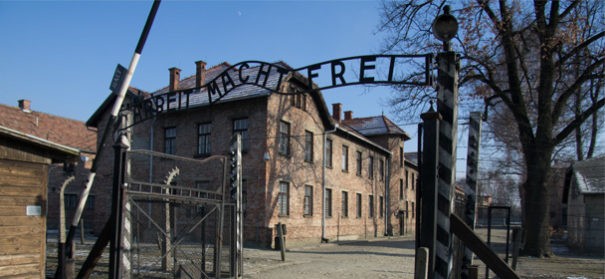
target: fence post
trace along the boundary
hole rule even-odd
[[[512,264],[511,266],[513,270],[516,270],[517,262],[519,254],[519,251],[521,243],[521,228],[519,227],[515,227],[514,226],[512,235],[513,239]]]
[[[284,261],[285,261],[285,245],[283,228],[283,224],[279,223],[277,225],[277,230],[278,238],[280,246],[281,260]]]
[[[477,191],[478,165],[480,145],[481,136],[482,112],[471,112],[469,119],[469,128],[468,139],[467,158],[466,187],[465,189],[466,195],[465,220],[471,229],[475,229],[476,220],[477,196]],[[461,278],[465,278],[470,277],[470,268],[473,263],[473,253],[467,248],[465,248],[464,252]]]
[[[416,256],[416,265],[415,263],[416,268],[414,279],[429,279],[428,274],[429,268],[428,270],[429,256],[429,249],[425,247],[420,247],[417,249]]]
[[[443,119],[439,126],[439,166],[438,206],[437,221],[437,236],[435,270],[436,278],[450,278],[453,259],[452,246],[452,236],[450,232],[450,215],[452,212],[454,190],[456,161],[458,100],[458,69],[457,54],[450,50],[437,54],[438,74],[437,110]]]
[[[428,268],[428,272],[427,277],[434,278],[435,265],[437,213],[438,205],[437,193],[438,181],[437,177],[438,161],[439,155],[437,147],[439,143],[439,135],[440,117],[439,113],[435,112],[431,106],[428,112],[422,114],[424,132],[423,143],[424,146],[421,170],[422,176],[422,183],[420,187],[422,192],[421,199],[421,213],[420,226],[419,240],[417,240],[419,247],[425,247],[428,252],[427,264]]]

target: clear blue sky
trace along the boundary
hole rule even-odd
[[[327,60],[356,55],[379,53],[382,34],[377,34],[380,13],[378,1],[317,1],[313,2],[293,1],[282,2],[272,1],[163,1],[161,5],[132,81],[133,86],[151,92],[168,84],[168,67],[182,68],[182,78],[195,73],[194,61],[203,60],[210,66],[226,61],[232,64],[250,59],[271,62],[282,60],[296,68]],[[109,94],[108,86],[116,64],[128,65],[153,1],[94,1],[86,2],[64,1],[0,1],[0,99],[0,103],[16,106],[18,99],[30,99],[34,110],[85,121]],[[344,110],[353,110],[355,117],[388,114],[389,108],[385,106],[385,96],[391,89],[387,87],[367,89],[360,87],[346,87],[323,91],[329,107],[336,102],[343,103]]]
[[[260,60],[270,62],[281,60],[296,68],[331,59],[366,54],[378,54],[381,47],[383,34],[377,32],[380,19],[380,1],[162,1],[131,85],[150,92],[168,85],[168,67],[182,68],[181,76],[186,77],[195,73],[194,61],[203,60],[210,66],[226,61],[233,64],[246,60]],[[86,121],[109,94],[109,83],[117,64],[128,65],[152,4],[152,0],[138,1],[0,1],[0,103],[16,107],[18,99],[31,99],[33,110]],[[328,107],[337,102],[343,103],[343,110],[352,110],[354,117],[374,116],[383,113],[396,122],[397,118],[391,112],[385,101],[393,89],[384,86],[369,88],[356,86],[323,91]],[[402,127],[414,138],[406,143],[406,151],[416,151],[416,124]]]

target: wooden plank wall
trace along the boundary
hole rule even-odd
[[[46,195],[48,179],[48,165],[44,163],[37,163],[0,159],[0,278],[45,278],[46,230]],[[41,216],[27,216],[25,208],[29,205],[37,205],[42,207]]]

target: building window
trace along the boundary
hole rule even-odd
[[[405,177],[406,181],[405,188],[408,189],[409,187],[409,173],[407,169],[405,171]]]
[[[356,216],[357,218],[361,218],[362,216],[362,195],[359,193],[357,193],[356,196]]]
[[[324,209],[324,213],[326,217],[332,217],[332,189],[325,189],[325,200],[324,204],[325,208]]]
[[[369,218],[375,217],[374,216],[374,197],[373,195],[369,195]]]
[[[348,192],[344,191],[342,191],[341,203],[342,217],[348,217]]]
[[[404,165],[404,156],[403,147],[400,147],[399,150],[400,167],[403,167]]]
[[[298,89],[294,89],[293,92],[294,93],[291,97],[291,105],[295,107],[299,108],[303,110],[306,110],[306,95],[303,93]]]
[[[382,196],[380,196],[379,199],[379,216],[381,219],[384,215],[384,208],[383,210],[384,204],[384,200]]]
[[[211,124],[209,123],[200,123],[202,124],[198,124],[198,143],[197,154],[200,155],[209,155],[211,152],[211,144],[210,140],[211,132]]]
[[[176,142],[176,127],[166,127],[164,131],[164,153],[171,154],[175,154]]]
[[[295,107],[299,108],[303,110],[306,110],[306,97],[304,94],[300,93],[296,95],[294,100],[295,104]]]
[[[382,160],[379,160],[379,181],[383,181],[384,179],[385,171],[384,164],[384,160],[380,159]]]
[[[313,214],[313,187],[308,185],[305,186],[304,204],[304,208],[303,215],[306,216],[312,216]]]
[[[409,209],[408,211],[409,203],[407,200],[405,203],[405,218],[407,219],[409,215]]]
[[[289,183],[287,182],[280,182],[279,185],[278,202],[279,212],[279,216],[288,216],[289,214]]]
[[[413,191],[415,188],[416,181],[415,177],[415,173],[412,172],[411,175],[412,179],[411,177],[411,187]]]
[[[342,147],[342,171],[348,172],[348,146],[344,145]]]
[[[374,175],[374,157],[370,155],[369,160],[368,173],[368,177],[371,179],[373,179]]]
[[[327,139],[326,142],[326,161],[325,163],[326,167],[331,168],[332,168],[332,141],[331,139]]]
[[[356,154],[356,172],[357,176],[361,176],[362,174],[362,153],[361,151],[357,151]]]
[[[403,200],[404,194],[404,192],[403,179],[399,179],[399,199],[402,200]]]
[[[235,119],[233,122],[233,131],[234,135],[237,134],[241,134],[242,148],[243,151],[247,150],[249,145],[248,124],[248,118],[242,118],[240,119]]]
[[[288,156],[290,151],[290,124],[284,121],[280,121],[279,130],[279,138],[278,140],[279,154],[286,156]]]
[[[415,206],[414,202],[411,202],[411,217],[412,219],[415,218]]]
[[[304,160],[305,162],[309,162],[312,163],[313,161],[313,133],[309,131],[305,131],[305,143]]]

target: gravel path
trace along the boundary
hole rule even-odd
[[[245,251],[245,278],[286,278],[290,279],[303,278],[331,279],[338,278],[413,278],[414,254],[414,241],[408,238],[396,238],[370,241],[353,242],[334,244],[326,244],[309,248],[291,249],[286,252],[286,261],[282,263],[279,251],[249,249]],[[261,258],[267,260],[267,264],[259,264],[255,259]]]

